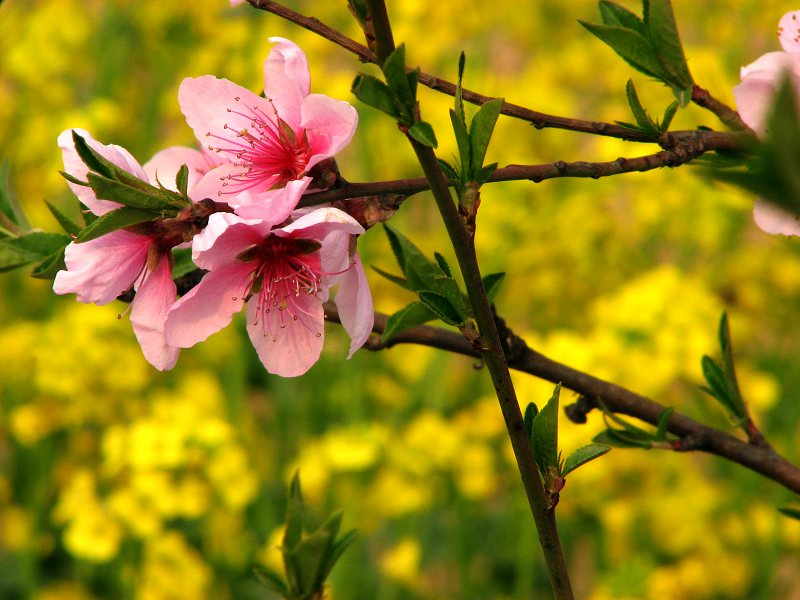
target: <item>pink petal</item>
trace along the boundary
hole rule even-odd
[[[206,228],[192,239],[193,260],[198,267],[209,270],[225,266],[236,262],[236,256],[251,246],[261,241],[269,229],[269,225],[263,226],[259,220],[247,220],[231,213],[213,213],[209,218]]]
[[[147,176],[138,162],[126,149],[115,145],[105,145],[93,139],[87,131],[75,128],[63,131],[58,137],[58,145],[62,152],[65,172],[81,181],[86,181],[89,169],[83,162],[75,149],[72,134],[73,130],[84,138],[88,145],[99,154],[111,162],[140,179],[147,181]],[[92,189],[85,186],[81,186],[68,182],[69,187],[82,203],[90,209],[93,214],[100,216],[121,206],[115,202],[97,199]]]
[[[144,170],[150,182],[154,185],[160,184],[173,191],[177,191],[175,180],[178,172],[182,165],[188,165],[188,188],[190,192],[207,172],[222,163],[215,154],[204,152],[191,148],[179,146],[174,146],[157,152],[144,166]]]
[[[166,342],[170,345],[180,347],[190,347],[206,339],[229,324],[234,314],[240,311],[244,301],[243,297],[249,285],[253,267],[246,263],[236,263],[207,273],[197,285],[173,305],[166,318],[165,333]]]
[[[800,11],[794,11],[785,14],[780,20],[778,30],[779,39],[782,47],[785,52],[795,54],[800,54]]]
[[[787,74],[794,74],[796,86],[800,80],[800,55],[791,55],[784,52],[770,52],[760,57],[755,61],[741,69],[742,83],[733,89],[737,108],[744,121],[760,135],[765,134],[765,123],[773,102],[775,93],[778,86]]]
[[[146,236],[138,235],[122,230],[118,230],[93,240],[82,243],[70,243],[66,249],[65,260],[68,271],[58,271],[53,286],[55,293],[59,294],[76,293],[79,301],[87,303],[93,302],[99,305],[107,304],[132,286],[144,269],[149,248],[153,240]]]
[[[355,109],[347,102],[336,100],[322,94],[311,94],[302,103],[302,116],[301,127],[305,129],[312,153],[307,168],[311,168],[320,161],[336,154],[350,142],[355,132],[358,122],[358,115]]]
[[[231,163],[225,162],[207,171],[189,191],[190,198],[196,202],[208,198],[218,202],[228,202],[235,195],[226,193],[226,181],[232,175],[240,174],[242,169],[238,166]]]
[[[148,275],[138,289],[131,306],[130,318],[134,332],[146,359],[159,370],[168,370],[174,367],[178,359],[179,349],[166,343],[164,333],[164,327],[166,316],[176,297],[176,287],[171,277],[171,270],[167,257],[162,257],[156,269]]]
[[[334,300],[339,312],[341,322],[351,339],[348,359],[366,342],[372,330],[374,322],[374,310],[372,297],[360,257],[355,253],[353,266],[337,278],[339,287]]]
[[[266,314],[267,324],[262,320],[265,316],[260,313],[255,297],[247,303],[247,331],[261,361],[268,372],[285,377],[294,377],[304,374],[318,359],[321,353],[324,335],[324,318],[322,305],[318,298],[301,293],[295,304],[299,308],[297,320],[286,319],[285,326],[281,328],[280,311],[274,310]]]
[[[757,226],[767,233],[776,234],[800,236],[800,217],[799,217],[772,204],[761,200],[755,202],[754,211],[754,220]]]
[[[289,181],[285,187],[257,194],[242,193],[229,201],[237,214],[243,217],[253,219],[262,219],[274,226],[285,221],[296,207],[311,181],[310,176],[297,180]]]
[[[268,40],[276,44],[271,50],[264,64],[264,84],[265,94],[274,104],[280,117],[290,125],[296,132],[300,126],[301,118],[300,109],[304,98],[310,93],[310,77],[306,56],[298,46],[289,40],[279,37],[272,37]]]
[[[193,130],[197,139],[205,148],[215,152],[221,149],[223,158],[233,160],[236,151],[247,143],[237,137],[237,133],[252,128],[252,120],[253,111],[274,122],[274,108],[267,100],[228,80],[207,75],[197,78],[185,78],[179,87],[179,104],[188,124]]]

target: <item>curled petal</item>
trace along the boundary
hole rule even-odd
[[[274,307],[268,312],[252,298],[247,304],[247,331],[261,361],[268,372],[285,377],[294,377],[304,374],[318,360],[322,350],[324,334],[324,317],[322,305],[319,299],[305,294],[297,298],[295,305],[297,311],[295,320]]]
[[[156,269],[147,276],[139,287],[132,303],[130,318],[134,332],[146,359],[159,370],[168,370],[174,367],[178,359],[179,348],[166,344],[164,330],[166,316],[176,297],[176,286],[172,279],[170,266],[166,257],[162,257]]]
[[[800,236],[800,218],[770,203],[760,200],[755,202],[754,211],[754,220],[757,226],[764,231],[771,234],[780,234],[788,236]]]
[[[319,162],[334,155],[344,148],[352,139],[358,124],[358,115],[355,109],[346,102],[337,100],[321,94],[311,94],[302,102],[302,117],[301,126],[306,132],[312,154],[307,165],[309,169]]]
[[[79,301],[87,303],[93,302],[99,305],[107,304],[131,287],[144,270],[148,251],[152,243],[152,238],[120,230],[83,243],[71,243],[66,247],[65,260],[67,271],[58,271],[53,286],[55,293],[59,294],[76,293]]]
[[[355,254],[352,267],[337,277],[339,288],[334,299],[336,305],[338,309],[341,322],[351,339],[351,343],[348,356],[349,359],[366,341],[372,330],[374,322],[374,312],[373,301],[364,270],[359,255]]]
[[[279,116],[291,126],[295,131],[299,128],[301,121],[300,109],[304,98],[310,93],[310,77],[306,56],[298,46],[289,40],[279,37],[272,37],[268,40],[276,44],[271,50],[264,64],[264,88],[266,97],[272,101],[277,110]]]
[[[191,290],[174,304],[166,317],[165,332],[166,344],[179,347],[190,347],[206,339],[229,324],[235,314],[241,310],[252,273],[252,267],[246,263],[240,263],[212,271],[205,275],[198,285]]]
[[[242,193],[229,201],[238,215],[251,219],[261,219],[273,226],[285,221],[296,207],[312,180],[309,176],[301,179],[289,181],[285,187],[257,194]]]
[[[76,128],[63,131],[58,137],[58,145],[62,152],[64,171],[79,180],[86,181],[89,169],[83,162],[74,147],[73,131],[77,132],[93,150],[114,164],[140,179],[147,181],[147,176],[143,169],[132,155],[124,148],[114,145],[105,145],[97,141],[85,130]],[[90,187],[78,185],[68,182],[69,187],[78,198],[93,214],[100,216],[121,206],[119,203],[98,199]]]
[[[231,213],[220,212],[212,214],[205,229],[192,239],[193,260],[198,267],[209,270],[224,266],[235,262],[235,257],[249,247],[261,241],[264,235],[269,229],[269,225],[263,226],[259,220],[247,220]]]

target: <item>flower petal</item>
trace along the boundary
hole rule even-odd
[[[237,263],[221,268],[206,273],[200,283],[174,304],[167,315],[165,326],[165,340],[170,345],[180,347],[190,347],[206,339],[229,324],[234,314],[240,311],[244,301],[243,297],[249,285],[253,267],[246,263]]]
[[[268,372],[285,377],[293,377],[301,375],[308,371],[319,358],[323,344],[324,332],[324,318],[322,304],[318,298],[302,293],[296,300],[295,306],[298,310],[296,320],[288,317],[284,311],[272,310],[268,313],[260,309],[255,297],[247,303],[247,331],[261,361]],[[282,315],[286,321],[281,323]]]
[[[170,266],[166,257],[162,257],[156,269],[148,275],[138,289],[131,306],[130,318],[134,332],[146,359],[159,370],[168,370],[174,367],[178,359],[179,349],[165,342],[164,327],[166,316],[176,297],[176,286],[172,279]]]
[[[772,204],[761,200],[755,201],[754,212],[754,220],[757,226],[764,231],[771,234],[776,234],[800,236],[800,217],[799,217]]]
[[[254,110],[262,118],[274,122],[274,108],[267,100],[228,80],[208,75],[197,78],[185,78],[179,88],[179,102],[181,109],[200,144],[210,151],[222,153],[223,158],[230,158],[233,162],[237,151],[250,146],[237,135],[241,132],[252,128]]]
[[[301,179],[289,181],[285,187],[257,194],[243,193],[233,198],[229,202],[237,214],[245,218],[265,220],[273,226],[285,221],[296,207],[313,178],[305,177]]]
[[[351,339],[348,359],[366,342],[372,330],[374,322],[374,308],[371,294],[362,263],[358,254],[356,252],[352,266],[336,279],[339,286],[334,301],[338,309],[341,322]]]
[[[114,145],[105,145],[97,141],[86,131],[76,128],[63,131],[58,137],[58,145],[62,152],[64,171],[68,174],[82,181],[86,181],[89,169],[83,162],[75,149],[72,133],[74,131],[84,138],[88,145],[99,154],[111,162],[140,179],[147,181],[147,176],[138,161],[124,148]],[[111,201],[98,199],[92,189],[86,186],[81,186],[68,182],[69,187],[78,198],[93,214],[100,216],[121,206],[121,204]]]
[[[355,132],[358,122],[358,114],[352,106],[346,102],[337,100],[321,94],[312,94],[305,98],[301,106],[302,116],[300,126],[305,129],[312,155],[309,160],[307,170],[319,162],[336,154],[350,142]]]
[[[143,167],[149,181],[154,185],[160,184],[173,191],[177,191],[176,176],[180,168],[185,164],[188,168],[188,188],[190,192],[207,172],[222,163],[214,153],[200,151],[189,147],[175,146],[157,152]]]
[[[307,60],[305,55],[299,46],[288,40],[280,37],[270,37],[269,41],[277,44],[271,49],[264,64],[264,86],[265,94],[274,104],[280,117],[290,125],[293,130],[297,131],[301,122],[301,114],[300,109],[304,98],[310,93],[310,78]]]
[[[144,269],[152,239],[146,236],[138,235],[123,230],[119,230],[83,243],[71,243],[66,247],[65,260],[67,271],[58,271],[53,286],[55,293],[59,294],[76,293],[79,301],[87,303],[93,302],[99,305],[107,304],[132,286]]]
[[[246,220],[232,213],[212,213],[205,228],[192,239],[193,260],[198,267],[210,270],[236,262],[236,256],[249,247],[261,241],[269,229],[269,225],[262,225],[260,220]]]
[[[782,47],[785,52],[793,54],[800,54],[800,11],[794,11],[785,14],[780,20],[778,30],[779,39]]]

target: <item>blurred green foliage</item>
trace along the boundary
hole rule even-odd
[[[344,506],[344,527],[360,533],[332,574],[332,599],[519,599],[546,596],[548,586],[535,535],[488,378],[469,360],[422,348],[400,346],[377,355],[363,351],[345,363],[346,339],[331,325],[323,358],[308,376],[293,381],[266,376],[239,326],[183,353],[176,371],[159,375],[143,361],[120,304],[100,309],[53,296],[47,284],[18,273],[0,279],[0,598],[28,600],[266,598],[251,571],[255,563],[278,567],[286,485],[299,467],[308,506],[322,514]],[[485,272],[508,272],[497,301],[504,318],[538,350],[732,431],[735,427],[701,392],[700,356],[715,353],[716,324],[724,308],[730,318],[742,394],[772,443],[797,462],[799,345],[794,325],[800,298],[799,241],[764,235],[751,222],[752,197],[708,182],[685,168],[597,180],[570,180],[492,185],[483,189],[476,241]],[[162,146],[193,143],[176,102],[180,79],[211,73],[259,90],[268,36],[290,37],[308,52],[314,91],[345,99],[356,71],[375,72],[336,47],[273,16],[225,2],[173,3],[151,0],[6,0],[0,7],[0,155],[9,159],[16,189],[33,223],[48,230],[57,227],[41,199],[76,210],[61,176],[56,137],[66,127],[86,127],[98,140],[125,146],[143,162]],[[578,597],[596,600],[634,598],[712,599],[787,598],[800,593],[800,524],[777,514],[791,494],[749,472],[707,456],[618,450],[569,476],[559,504],[560,526]],[[461,49],[468,55],[465,87],[550,113],[609,121],[630,119],[624,83],[632,77],[644,107],[657,115],[672,101],[670,90],[643,79],[575,22],[598,19],[596,3],[589,0],[479,3],[406,1],[388,3],[398,42],[406,41],[408,62],[453,81]],[[694,2],[673,1],[692,75],[727,103],[740,66],[777,47],[774,30],[789,1]],[[653,148],[531,126],[501,117],[486,160],[503,164],[569,160],[606,160],[651,152]],[[356,181],[418,176],[420,171],[389,118],[359,104],[361,127],[339,163],[345,178]],[[429,195],[409,199],[393,223],[428,255],[447,248]],[[440,156],[450,162],[457,152],[447,114],[453,100],[421,89],[422,116],[437,129]],[[297,1],[290,6],[359,37],[344,3]],[[600,414],[591,414],[587,425],[560,424],[561,446],[568,455],[603,428]],[[394,263],[384,234],[371,230],[359,243],[366,263],[391,271]],[[392,313],[412,299],[388,282],[371,275],[378,310]],[[553,385],[517,375],[521,402],[545,402]],[[720,126],[713,116],[692,107],[678,112],[672,127]]]

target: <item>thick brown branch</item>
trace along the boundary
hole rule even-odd
[[[722,457],[746,467],[782,485],[796,493],[800,493],[800,469],[768,447],[748,443],[722,431],[707,426],[677,412],[673,412],[668,423],[668,430],[681,438],[675,446],[676,450],[700,450]],[[611,412],[632,416],[657,426],[660,417],[666,407],[658,403],[624,388],[557,362],[523,345],[508,357],[509,366],[516,370],[562,385],[590,399],[600,399]],[[423,325],[411,328],[397,335],[387,344],[374,341],[367,346],[371,349],[381,349],[404,343],[420,344],[480,359],[480,354],[460,334],[435,327]],[[376,313],[374,332],[382,332],[386,324],[387,315]],[[325,303],[326,318],[338,322],[338,314],[333,304]]]

